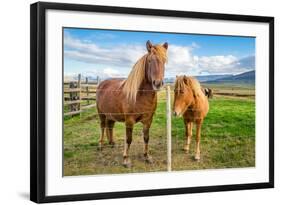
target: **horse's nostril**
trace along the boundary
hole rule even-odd
[[[153,80],[153,82],[154,86],[159,88],[160,87],[163,85],[163,82],[159,80]]]

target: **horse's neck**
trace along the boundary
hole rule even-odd
[[[141,83],[141,84],[139,88],[139,91],[145,95],[146,97],[150,97],[153,98],[157,96],[156,93],[157,92],[153,89],[152,84],[145,80]]]
[[[202,96],[197,96],[197,97],[193,99],[191,104],[190,107],[196,109],[201,109],[202,105],[204,104],[204,100],[206,99],[202,98]]]
[[[152,86],[152,84],[145,80],[144,79],[139,88],[139,90],[154,90]]]

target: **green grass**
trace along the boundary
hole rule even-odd
[[[202,135],[210,138],[233,137],[245,137],[254,136],[255,124],[255,105],[254,100],[248,99],[242,99],[228,98],[221,97],[209,100],[209,112],[207,116],[204,121],[202,129]],[[172,118],[172,124],[174,129],[172,134],[176,134],[179,129],[183,129],[183,122],[182,118]]]
[[[65,118],[64,123],[64,175],[82,175],[135,172],[164,171],[167,169],[166,160],[166,116],[165,111],[166,107],[165,96],[165,92],[159,93],[157,110],[150,131],[150,153],[154,160],[154,164],[146,164],[143,159],[142,155],[143,145],[141,124],[136,124],[134,131],[133,141],[130,152],[130,155],[133,165],[130,169],[122,167],[122,154],[125,129],[123,123],[116,123],[114,131],[114,135],[117,146],[113,148],[107,146],[101,151],[97,150],[98,141],[100,132],[99,127],[99,122],[95,109],[91,109],[79,116]],[[178,118],[172,117],[172,141],[173,145],[172,158],[172,170],[179,170],[223,168],[250,167],[255,166],[255,103],[254,99],[246,98],[222,97],[215,97],[209,101],[210,105],[210,109],[202,127],[201,138],[201,158],[200,162],[194,161],[195,135],[195,130],[193,130],[193,139],[189,155],[182,150],[184,142],[184,126],[182,118]]]

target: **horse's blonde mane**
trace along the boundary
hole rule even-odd
[[[164,64],[167,60],[167,53],[165,48],[161,45],[156,45],[151,48],[151,52],[147,54],[146,54],[136,62],[131,71],[127,79],[123,81],[123,92],[125,93],[126,97],[129,102],[135,103],[138,90],[145,77],[145,68],[146,62],[148,55],[154,54],[158,56],[159,60],[161,60]]]
[[[183,90],[187,87],[191,88],[192,91],[195,97],[205,97],[205,96],[201,89],[201,86],[197,79],[193,78],[194,77],[182,76],[178,76],[176,79],[175,86],[175,90]]]

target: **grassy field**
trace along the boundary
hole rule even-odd
[[[182,118],[178,118],[172,117],[172,170],[179,170],[226,168],[249,167],[255,166],[255,101],[253,96],[254,92],[254,87],[226,85],[207,85],[219,92],[225,92],[252,93],[243,97],[215,95],[214,98],[209,100],[210,106],[210,110],[202,128],[201,145],[201,158],[200,163],[194,160],[195,137],[193,136],[190,153],[186,155],[183,150],[184,138],[184,128]],[[121,173],[159,171],[167,171],[166,132],[166,116],[165,111],[166,107],[165,96],[165,91],[158,93],[158,105],[157,109],[150,132],[150,153],[155,161],[151,164],[146,164],[143,159],[143,148],[142,129],[141,124],[137,124],[134,129],[133,141],[130,152],[130,155],[133,165],[130,169],[122,167],[122,154],[124,137],[125,133],[124,124],[120,123],[116,123],[114,132],[116,144],[114,148],[107,146],[101,151],[97,150],[98,141],[100,132],[99,127],[99,121],[94,108],[78,116],[65,118],[64,123],[64,176]]]

